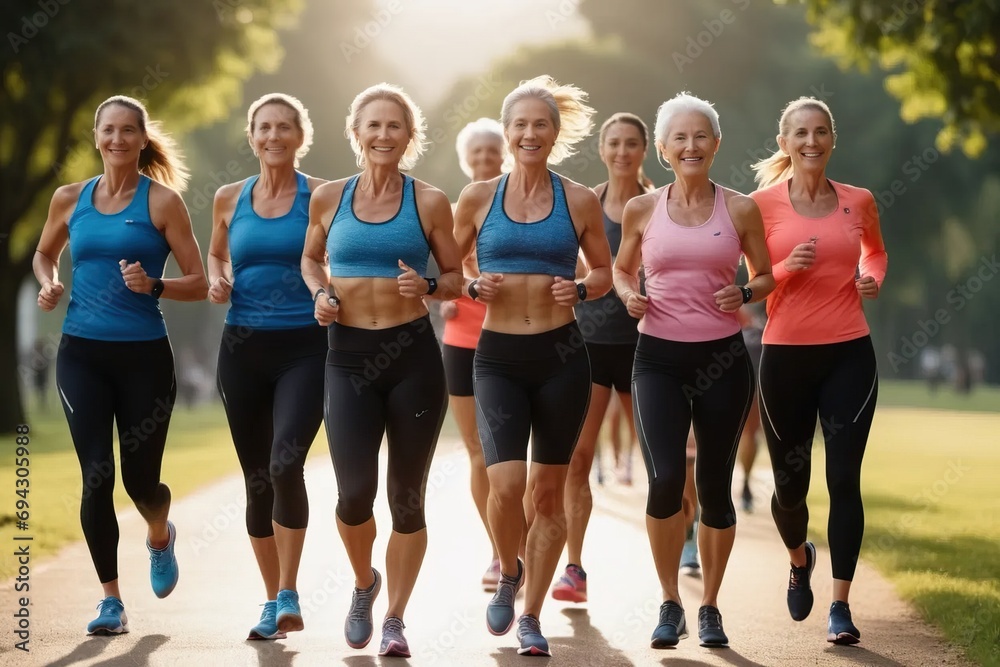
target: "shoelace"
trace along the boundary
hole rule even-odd
[[[803,583],[808,581],[809,571],[808,566],[800,567],[793,566],[791,566],[788,589],[794,591],[805,587]]]
[[[683,609],[675,604],[665,603],[661,605],[660,614],[660,624],[669,624],[679,628],[683,614]]]
[[[265,604],[263,606],[264,608],[261,615],[260,619],[260,623],[275,623],[276,617],[276,605]]]
[[[516,587],[517,581],[505,575],[502,575],[497,590],[493,599],[493,604],[497,604],[507,606],[512,606],[516,592]]]
[[[389,617],[384,620],[382,631],[385,636],[402,637],[402,632],[405,626],[399,617]]]
[[[166,574],[170,560],[166,549],[163,550],[151,550],[150,555],[151,565],[156,574]]]
[[[123,605],[115,599],[111,597],[107,597],[100,602],[97,606],[100,616],[112,615],[119,613],[123,610]]]
[[[519,620],[519,637],[528,634],[534,634],[541,635],[539,620],[533,616],[529,615],[524,615]]]
[[[721,614],[717,609],[712,608],[702,609],[700,613],[700,625],[713,629],[721,629],[722,625],[721,618]]]
[[[366,621],[370,614],[370,610],[373,599],[372,591],[363,590],[355,588],[350,615],[350,619],[358,621]]]

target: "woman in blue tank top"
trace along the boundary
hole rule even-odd
[[[86,484],[82,496],[81,518],[83,530],[103,591],[98,617],[88,625],[88,634],[108,635],[129,632],[118,582],[117,549],[119,534],[113,501],[114,467],[112,424],[118,425],[120,473],[126,490],[148,525],[147,546],[151,554],[151,586],[158,597],[170,595],[179,577],[174,551],[176,531],[169,519],[170,490],[158,477],[175,394],[173,358],[158,300],[198,301],[205,298],[207,287],[203,264],[185,204],[178,193],[187,182],[187,173],[170,139],[151,121],[144,106],[132,97],[114,96],[103,102],[96,111],[94,134],[104,165],[103,175],[56,189],[33,261],[34,273],[41,286],[37,302],[44,311],[53,311],[65,290],[59,278],[59,258],[68,243],[72,257],[72,288],[57,359],[57,386]],[[172,253],[183,277],[166,279],[162,277],[167,256]]]
[[[353,101],[345,132],[353,147],[362,173],[320,186],[311,198],[309,227],[302,259],[302,274],[314,297],[316,321],[328,328],[329,346],[326,367],[326,428],[338,486],[337,523],[355,574],[356,586],[344,633],[350,647],[365,648],[373,633],[372,604],[381,587],[381,574],[371,566],[376,527],[372,509],[378,486],[378,453],[384,434],[388,442],[388,494],[393,527],[385,558],[389,604],[382,627],[381,656],[410,656],[403,632],[403,615],[428,544],[423,510],[427,475],[446,408],[446,389],[440,349],[422,298],[455,299],[461,291],[461,259],[454,239],[451,208],[445,193],[405,174],[423,153],[425,124],[420,110],[399,87],[381,83],[362,92]],[[442,274],[437,280],[423,278],[432,251]]]
[[[632,431],[631,376],[638,334],[636,322],[613,290],[599,299],[579,303],[575,308],[576,318],[586,345],[591,367],[591,397],[585,420],[567,472],[565,499],[568,562],[564,573],[551,589],[553,599],[579,603],[587,601],[587,575],[582,565],[583,542],[593,505],[589,479],[599,435],[610,405],[626,416],[629,433],[629,445],[624,453],[630,484]],[[594,188],[602,204],[603,228],[609,242],[612,258],[617,254],[621,239],[621,216],[627,200],[652,190],[653,184],[643,173],[642,164],[648,144],[648,129],[640,117],[629,113],[616,113],[607,119],[600,128],[598,142],[600,158],[607,168],[608,181]]]
[[[308,112],[297,98],[274,92],[258,99],[248,107],[247,139],[260,162],[260,174],[220,188],[215,195],[212,238],[208,256],[209,298],[213,303],[231,302],[219,351],[218,384],[245,481],[247,500],[246,524],[267,597],[259,623],[249,631],[249,639],[277,639],[304,627],[295,584],[308,521],[308,503],[302,466],[323,419],[323,375],[326,335],[315,323],[311,296],[301,277],[300,261],[307,228],[311,191],[326,181],[304,175],[296,169],[312,143],[313,131]]]
[[[565,538],[563,492],[568,466],[586,411],[590,393],[590,366],[584,342],[574,318],[573,305],[603,296],[611,286],[611,258],[598,198],[592,190],[551,172],[547,167],[572,154],[572,146],[590,133],[593,110],[584,104],[586,93],[543,76],[521,84],[505,98],[500,116],[513,169],[506,175],[466,186],[456,208],[456,237],[464,257],[477,251],[480,276],[464,284],[466,294],[487,304],[487,313],[473,366],[478,425],[490,484],[489,521],[501,562],[501,579],[487,610],[487,628],[495,635],[506,634],[514,624],[514,597],[524,582],[525,566],[532,573],[517,631],[521,654],[549,655],[549,646],[540,629],[538,617]],[[526,486],[533,502],[534,517],[527,535],[526,563],[516,556],[526,520],[522,502]],[[574,281],[580,249],[590,270],[581,282]],[[526,464],[529,432],[533,440],[530,479]]]

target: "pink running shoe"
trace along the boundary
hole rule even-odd
[[[552,597],[557,600],[578,603],[587,602],[587,591],[586,574],[584,570],[577,565],[569,564],[566,568],[564,575],[557,581],[552,590]]]
[[[496,592],[501,575],[500,559],[494,559],[491,564],[482,577],[482,584],[484,591],[491,592]]]

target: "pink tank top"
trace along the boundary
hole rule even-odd
[[[644,231],[641,245],[648,309],[638,325],[640,333],[658,338],[682,342],[698,342],[722,339],[741,331],[736,313],[724,313],[715,303],[714,293],[726,286],[733,284],[742,249],[739,237],[734,227],[725,202],[724,187],[714,183],[716,195],[712,214],[706,222],[695,227],[679,225],[670,218],[667,209],[667,199],[671,185],[663,189]]]

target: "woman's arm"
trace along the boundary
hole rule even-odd
[[[579,239],[580,249],[588,271],[581,282],[586,290],[587,300],[597,299],[605,295],[612,287],[611,257],[609,244],[604,230],[602,210],[598,197],[591,189],[564,181],[571,217],[582,229]],[[572,306],[580,300],[576,283],[557,277],[553,286],[553,294],[559,304]]]
[[[764,236],[763,221],[759,208],[754,200],[741,194],[735,194],[728,198],[726,203],[735,229],[740,239],[741,248],[746,258],[750,279],[744,287],[749,288],[752,293],[749,303],[762,301],[775,289],[775,281],[771,271],[771,263]],[[744,304],[743,289],[731,284],[715,293],[716,303],[725,312],[735,312]]]
[[[421,219],[429,222],[428,242],[440,270],[440,275],[437,280],[438,285],[432,296],[427,293],[429,286],[425,277],[421,276],[416,277],[415,284],[406,286],[416,296],[425,296],[432,299],[449,300],[461,296],[463,286],[462,259],[454,233],[454,225],[450,202],[442,191],[425,184],[420,184],[416,194],[416,201]],[[400,294],[404,293],[404,284],[400,282]]]
[[[59,280],[58,269],[59,259],[69,239],[68,222],[83,184],[77,183],[58,188],[51,199],[48,215],[32,261],[33,272],[40,285],[37,303],[46,312],[53,310],[58,304],[64,291],[64,286]]]
[[[229,245],[228,230],[242,183],[224,185],[217,190],[213,204],[213,226],[207,260],[208,278],[210,286],[208,295],[210,302],[220,304],[228,301],[234,282]]]
[[[641,242],[644,229],[653,211],[656,201],[655,192],[630,199],[623,210],[622,223],[622,240],[613,269],[613,281],[616,292],[632,317],[642,318],[648,306],[648,297],[640,293],[638,276],[641,263]]]
[[[198,243],[194,235],[190,216],[183,200],[176,191],[154,182],[150,188],[150,211],[154,221],[161,221],[165,239],[182,274],[180,278],[162,279],[163,290],[159,297],[180,301],[198,301],[207,298],[208,285]],[[137,261],[123,269],[123,276],[133,292],[150,294],[156,281],[148,276]]]

